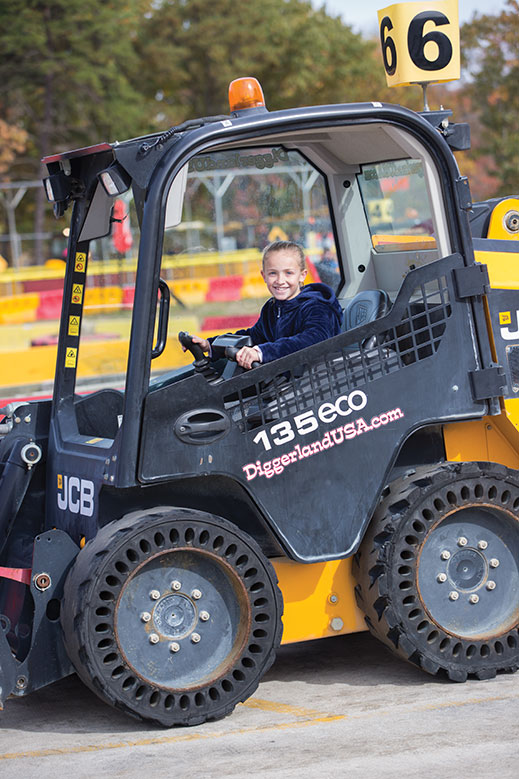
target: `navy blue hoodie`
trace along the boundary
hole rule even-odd
[[[260,346],[264,363],[272,361],[334,336],[341,332],[342,310],[333,290],[325,284],[313,283],[304,286],[300,293],[290,300],[279,301],[271,297],[262,307],[258,321],[249,329],[237,331],[237,334],[251,335],[253,346]]]

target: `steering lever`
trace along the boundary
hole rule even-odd
[[[227,346],[225,349],[225,356],[230,360],[236,362],[237,353],[239,352],[242,347],[232,346]],[[257,368],[261,366],[261,364],[258,360],[251,363],[251,368]]]

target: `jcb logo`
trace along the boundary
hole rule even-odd
[[[58,492],[57,493],[57,500],[58,508],[62,510],[68,510],[72,513],[88,517],[92,516],[94,512],[94,484],[91,480],[81,479],[77,477],[58,474],[57,479]]]
[[[499,312],[499,320],[501,336],[504,340],[519,340],[519,311],[515,310],[515,325],[513,331],[507,325],[512,325],[512,312],[508,311],[504,312]]]

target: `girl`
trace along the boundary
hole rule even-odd
[[[341,331],[342,310],[331,288],[321,282],[303,286],[307,271],[303,248],[293,241],[274,241],[263,250],[261,274],[272,296],[262,308],[258,321],[250,329],[238,330],[235,334],[251,336],[253,346],[242,347],[235,358],[243,368],[250,369],[253,362],[269,362],[336,335]],[[193,335],[193,340],[207,352],[211,352],[211,341]],[[211,353],[211,358],[216,359],[222,355]]]

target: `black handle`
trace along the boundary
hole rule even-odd
[[[184,331],[180,331],[178,334],[178,338],[181,344],[187,349],[191,352],[196,361],[203,360],[207,359],[200,345],[192,340],[192,336],[188,333]]]
[[[167,340],[168,323],[169,319],[170,295],[170,291],[166,281],[161,278],[159,281],[160,298],[159,311],[159,318],[157,332],[157,342],[151,353],[151,358],[154,359],[160,356],[164,350]]]
[[[242,347],[229,346],[225,348],[225,356],[232,361],[236,361],[237,352],[238,353]],[[261,363],[258,361],[254,361],[251,366],[251,368],[257,368],[261,366]]]

